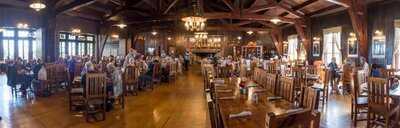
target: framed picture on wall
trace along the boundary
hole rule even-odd
[[[348,57],[358,57],[358,52],[359,50],[358,45],[358,41],[354,33],[350,33],[350,35],[347,42],[348,44]]]
[[[312,55],[315,57],[319,57],[321,52],[320,51],[320,39],[318,38],[314,38],[314,40],[312,44]]]
[[[375,36],[372,39],[372,48],[371,46],[372,52],[372,58],[385,58],[385,46],[386,40],[384,39],[386,39],[384,35],[380,32],[376,31],[378,32],[375,32]]]

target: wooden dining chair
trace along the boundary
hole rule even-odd
[[[278,115],[272,112],[268,113],[267,112],[265,128],[319,128],[320,118],[320,112],[311,110],[312,109],[302,109],[298,111],[297,111],[280,114]]]
[[[133,95],[137,95],[138,85],[138,80],[136,76],[136,70],[137,70],[135,66],[127,66],[125,69],[124,73],[123,74],[123,89],[124,95],[128,95],[128,93]]]
[[[106,74],[104,73],[88,73],[87,75],[86,73],[85,90],[85,107],[86,107],[85,111],[86,121],[89,122],[89,116],[97,117],[95,116],[98,112],[99,113],[103,116],[101,120],[105,120],[106,118],[106,99],[107,95],[106,88]]]
[[[305,87],[305,89],[303,89],[303,93],[301,94],[303,94],[302,99],[300,106],[306,109],[309,109],[313,110],[318,109],[318,105],[317,107],[318,101],[318,91],[315,89],[311,87]]]
[[[366,84],[368,83],[363,79],[365,78],[363,74],[364,72],[354,72],[352,74],[353,82],[350,95],[351,95],[351,118],[353,121],[353,125],[357,127],[357,122],[360,121],[364,121],[368,119],[359,119],[359,116],[364,113],[367,113],[368,111],[368,97],[366,96],[360,95],[360,89],[361,85]],[[359,73],[363,73],[361,74]]]
[[[394,105],[392,106],[390,101],[391,101],[389,94],[389,89],[390,89],[386,79],[385,78],[369,77],[368,80],[368,118],[367,127],[369,128],[373,126],[371,125],[381,125],[385,127],[386,128],[392,127],[396,127],[398,125],[398,121],[399,111],[400,109],[398,105]],[[391,121],[392,117],[396,118],[393,122]]]
[[[276,85],[278,84],[277,81],[277,76],[278,76],[277,74],[267,73],[265,75],[265,89],[272,94],[276,94]]]
[[[294,102],[295,100],[296,93],[294,85],[294,79],[290,77],[280,77],[279,86],[276,88],[278,88],[277,91],[278,96],[282,96],[284,99],[290,102]]]
[[[343,74],[341,78],[342,84],[342,94],[350,93],[351,85],[352,85],[353,75],[352,76],[353,72],[353,67],[352,69],[351,65],[343,65]]]
[[[177,63],[174,61],[175,62],[171,62],[170,65],[170,71],[169,75],[170,79],[175,79],[177,76]]]

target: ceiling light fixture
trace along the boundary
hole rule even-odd
[[[172,38],[170,37],[168,37],[167,40],[172,40]]]
[[[247,31],[248,36],[249,35],[251,35],[255,32],[251,31]]]
[[[110,36],[113,38],[114,38],[118,39],[119,37],[119,35],[118,34],[114,34]]]
[[[26,29],[30,26],[29,25],[25,23],[18,23],[17,26],[17,28],[21,28]]]
[[[193,0],[192,3],[193,11],[192,9],[191,15],[184,17],[181,19],[184,23],[185,27],[188,31],[203,31],[206,25],[206,23],[207,19],[202,16],[202,9],[201,9],[199,0]]]
[[[115,25],[122,29],[125,29],[123,28],[127,27],[127,25],[123,23],[122,23]]]
[[[46,8],[46,5],[40,0],[35,0],[34,2],[29,5],[29,7],[37,11],[41,11],[39,10]]]
[[[238,36],[237,39],[240,40],[243,38],[240,36]]]
[[[77,28],[73,28],[71,32],[74,34],[78,34],[81,33],[81,30]]]
[[[158,34],[156,33],[158,32],[154,31],[150,33],[154,36]]]
[[[275,24],[279,24],[277,23],[281,22],[281,20],[277,18],[274,18],[269,21]]]

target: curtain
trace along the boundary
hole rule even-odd
[[[290,61],[298,59],[297,58],[297,52],[298,40],[297,35],[292,35],[288,37],[288,58]]]

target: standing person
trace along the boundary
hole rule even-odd
[[[369,65],[364,57],[360,57],[360,62],[362,67],[361,68],[363,69],[361,69],[365,74],[367,78],[369,78],[367,77],[371,74],[370,73]]]
[[[72,83],[73,79],[74,81],[75,73],[76,61],[74,57],[72,55],[67,62],[67,64],[69,75],[69,79],[70,77],[69,82]]]
[[[188,65],[189,67],[190,57],[189,52],[187,51],[185,51],[184,56],[184,67],[186,72],[189,68]]]
[[[338,68],[339,69],[337,64],[336,63],[336,58],[332,58],[331,63],[328,64],[329,71],[330,73],[330,77],[329,75],[330,79],[329,78],[331,86],[332,87],[332,91],[336,91],[334,92],[338,93],[338,89],[336,84],[337,82],[337,78],[338,80],[339,76],[337,72]]]
[[[125,67],[132,63],[134,63],[135,58],[136,54],[136,50],[135,50],[131,48],[130,47],[129,52],[125,57],[125,59],[123,63],[123,69],[125,69]]]

